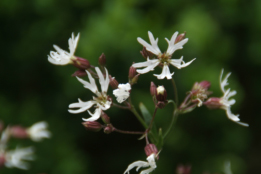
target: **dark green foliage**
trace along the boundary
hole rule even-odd
[[[0,45],[1,55],[0,72],[1,76],[0,95],[0,119],[6,124],[19,124],[23,126],[29,126],[38,121],[46,120],[53,135],[51,139],[47,139],[40,143],[35,143],[27,141],[17,141],[20,146],[35,145],[37,158],[31,165],[31,169],[27,171],[4,168],[0,172],[4,174],[38,174],[42,173],[51,174],[82,174],[123,173],[129,164],[136,160],[146,160],[144,149],[145,144],[144,140],[139,141],[137,135],[121,135],[117,133],[110,134],[87,132],[81,124],[83,118],[89,117],[88,113],[74,115],[67,112],[68,105],[80,98],[84,101],[90,100],[93,95],[71,76],[76,69],[71,66],[57,66],[50,64],[47,60],[47,56],[55,44],[66,50],[68,49],[68,40],[72,32],[81,34],[76,55],[88,59],[92,65],[98,66],[98,58],[103,52],[107,59],[107,70],[121,83],[127,83],[129,68],[133,62],[145,61],[139,52],[142,48],[135,38],[140,37],[148,41],[147,31],[150,30],[159,40],[159,46],[162,52],[168,48],[164,37],[170,38],[175,31],[186,32],[189,40],[182,50],[176,51],[173,58],[179,58],[182,54],[186,63],[195,57],[197,58],[189,67],[179,70],[171,67],[178,89],[180,102],[185,97],[185,93],[190,90],[195,81],[209,80],[212,85],[213,96],[220,97],[219,78],[220,71],[223,67],[226,72],[233,72],[229,79],[230,87],[238,92],[235,98],[237,102],[232,108],[232,113],[239,113],[241,121],[249,123],[249,128],[242,127],[228,120],[223,110],[209,110],[204,107],[195,109],[193,112],[180,116],[164,143],[156,169],[153,173],[175,173],[176,166],[181,163],[192,165],[192,173],[201,173],[205,171],[222,173],[225,160],[231,160],[232,171],[236,174],[242,174],[246,173],[259,174],[261,153],[260,148],[260,114],[259,107],[261,83],[259,78],[261,59],[261,37],[260,33],[261,25],[261,1],[223,0],[209,1],[173,0],[112,0],[108,1],[82,0],[67,1],[59,0],[0,0]],[[171,83],[165,79],[160,81],[151,74],[160,73],[160,69],[156,67],[155,71],[140,76],[137,84],[132,87],[132,100],[137,109],[140,102],[144,103],[149,112],[153,114],[154,106],[149,91],[150,81],[154,81],[155,85],[163,85],[168,92],[168,99],[174,99]],[[106,112],[114,126],[121,129],[142,131],[143,128],[131,112],[113,108]],[[172,106],[159,111],[155,119],[158,128],[162,128],[163,134],[166,130],[171,119],[172,111]]]

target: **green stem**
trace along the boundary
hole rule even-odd
[[[175,109],[173,113],[171,122],[167,130],[163,136],[163,138],[164,140],[170,131],[173,125],[176,121],[179,114],[179,111],[178,113],[176,106]]]

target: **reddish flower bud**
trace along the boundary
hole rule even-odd
[[[194,103],[198,103],[199,108],[202,104],[202,102],[208,98],[208,94],[209,96],[212,92],[207,90],[210,88],[211,84],[211,83],[207,81],[203,81],[199,83],[197,81],[193,86],[190,94],[191,96],[191,101]]]
[[[144,149],[147,156],[150,156],[151,154],[155,154],[155,157],[156,155],[158,160],[159,158],[159,156],[157,156],[158,152],[157,147],[153,144],[147,144]]]
[[[183,40],[184,39],[185,39],[186,32],[179,34],[176,39],[174,43],[176,44],[177,43]]]
[[[117,89],[119,84],[115,78],[110,76],[109,75],[110,82],[111,83],[109,83],[112,88],[113,89]]]
[[[146,50],[146,47],[143,47],[142,51],[140,51],[141,54],[146,60],[148,57],[151,58],[154,56],[153,53],[150,52]]]
[[[108,127],[107,125],[104,129],[104,133],[109,134],[112,132],[113,132],[113,128],[112,127],[108,125]]]
[[[157,92],[157,87],[156,86],[152,81],[150,87],[150,92],[151,96],[155,96]]]
[[[72,75],[73,77],[77,76],[78,77],[83,77],[87,75],[86,71],[84,70],[80,70],[82,69],[75,71]]]
[[[221,101],[221,99],[222,98],[213,97],[209,98],[205,103],[204,101],[204,105],[210,109],[217,109],[222,108],[223,104],[219,101]]]
[[[176,170],[176,173],[179,174],[190,174],[191,172],[191,166],[189,166],[179,165]]]
[[[102,121],[106,124],[110,124],[110,118],[106,113],[102,111],[101,115]]]
[[[136,71],[136,67],[135,69],[132,65],[129,69],[129,76],[128,76],[130,80],[132,79],[136,76],[137,72]]]
[[[105,66],[106,64],[106,57],[104,53],[102,53],[98,60],[100,66]]]
[[[4,154],[0,154],[0,169],[3,165],[4,167],[5,161],[5,155]]]
[[[88,60],[83,58],[77,57],[75,58],[77,59],[72,59],[73,63],[73,65],[77,68],[82,70],[89,69],[90,68],[90,64]]]
[[[28,136],[29,136],[26,128],[19,126],[13,126],[9,128],[10,135],[16,138],[22,138],[20,139],[28,138]]]
[[[87,121],[82,123],[83,125],[87,130],[96,132],[100,131],[103,127],[99,122],[93,121]]]
[[[158,101],[162,101],[162,102],[166,101],[167,97],[167,93],[164,87],[165,86],[158,86],[157,90],[156,91],[156,97]]]
[[[0,133],[4,128],[4,124],[1,120],[0,123]]]

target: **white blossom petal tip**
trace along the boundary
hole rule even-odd
[[[130,170],[136,167],[136,171],[137,171],[141,168],[148,167],[150,168],[144,170],[139,173],[142,174],[148,174],[152,172],[157,167],[156,164],[155,160],[156,156],[155,154],[151,154],[148,158],[147,156],[147,161],[149,162],[143,161],[137,161],[130,164],[127,168],[124,173],[125,174],[129,173]]]
[[[222,104],[222,110],[223,108],[226,112],[228,118],[233,121],[243,126],[249,127],[247,126],[250,126],[246,123],[240,122],[239,115],[236,115],[231,112],[231,107],[236,101],[235,99],[231,99],[229,98],[233,96],[237,93],[236,92],[235,90],[231,91],[229,87],[226,91],[225,87],[230,83],[228,83],[228,79],[231,74],[232,73],[228,73],[223,80],[222,78],[224,70],[222,68],[220,76],[220,86],[222,93],[223,91],[223,95],[220,99],[220,103]]]
[[[32,140],[37,142],[42,140],[44,138],[50,138],[51,136],[51,132],[47,130],[48,126],[48,123],[44,121],[40,122],[33,124],[29,129],[28,127],[27,132],[29,136]]]
[[[24,160],[34,160],[34,154],[33,156],[34,151],[33,147],[22,148],[18,148],[18,146],[16,149],[11,151],[7,151],[5,155],[5,166],[9,168],[13,168],[15,167],[20,169],[27,170],[29,169],[29,164]]]
[[[88,110],[88,112],[91,116],[91,117],[87,119],[83,118],[82,117],[83,121],[94,121],[98,120],[101,114],[102,110],[101,108],[96,108],[93,114]]]
[[[154,38],[153,34],[149,31],[148,32],[149,38],[151,45],[149,44],[141,38],[139,37],[137,38],[138,42],[146,48],[146,50],[151,52],[156,55],[160,55],[161,53],[161,52],[157,44],[158,42],[158,38],[154,39]]]
[[[164,79],[166,77],[168,79],[172,79],[172,77],[174,73],[175,72],[172,73],[171,74],[168,66],[166,62],[165,61],[163,69],[161,74],[158,75],[156,74],[153,75],[155,76],[159,79]]]
[[[68,52],[55,45],[53,46],[56,51],[51,51],[49,56],[48,54],[48,61],[53,64],[58,65],[66,65],[72,63],[72,59],[74,59],[74,54],[77,47],[78,42],[79,38],[79,32],[75,39],[73,32],[72,34],[72,37],[68,39],[69,49],[70,52]]]
[[[113,94],[115,95],[117,102],[121,103],[125,101],[129,96],[130,95],[131,85],[128,83],[124,84],[120,84],[118,85],[118,89],[113,90]]]

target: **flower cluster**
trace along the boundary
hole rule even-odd
[[[140,68],[145,67],[144,69],[138,69],[137,72],[141,74],[144,74],[150,71],[153,71],[155,67],[159,65],[163,66],[163,68],[162,73],[158,75],[154,74],[158,79],[163,79],[166,77],[167,79],[171,79],[174,72],[170,74],[169,65],[170,64],[174,66],[179,69],[186,67],[192,63],[195,59],[195,58],[192,60],[186,63],[183,60],[183,56],[179,59],[171,59],[172,56],[175,51],[183,48],[183,45],[188,42],[188,38],[184,39],[177,40],[178,32],[175,32],[172,36],[170,41],[166,38],[165,38],[169,45],[167,51],[164,53],[161,52],[157,44],[158,42],[158,38],[156,39],[155,40],[153,34],[149,31],[148,33],[151,44],[151,45],[139,37],[137,38],[138,42],[146,48],[146,50],[152,53],[158,57],[155,59],[149,59],[149,57],[148,57],[146,62],[136,63],[132,65],[132,66],[136,68]]]
[[[29,138],[33,141],[37,142],[41,141],[45,138],[49,138],[51,137],[51,133],[47,130],[48,124],[44,121],[33,124],[30,128],[25,128],[19,125],[11,126],[6,127],[6,129],[2,131],[0,142],[0,167],[5,166],[9,168],[17,168],[25,170],[29,169],[29,165],[26,161],[30,160],[34,160],[34,148],[32,147],[20,148],[22,147],[17,146],[15,150],[8,150],[8,144],[9,140],[11,137],[23,139],[25,138]]]
[[[54,45],[56,52],[51,51],[48,57],[48,61],[56,65],[64,65],[71,64],[79,69],[73,74],[84,87],[91,91],[94,95],[91,100],[87,101],[78,100],[78,102],[70,104],[68,111],[73,114],[77,114],[87,111],[90,116],[89,118],[83,118],[83,126],[88,130],[97,132],[102,130],[107,134],[115,132],[126,134],[133,134],[141,136],[140,140],[145,140],[145,153],[147,156],[147,161],[136,161],[130,164],[123,174],[128,174],[135,167],[137,171],[141,168],[146,168],[139,173],[142,174],[148,174],[157,168],[156,162],[159,158],[159,153],[158,149],[161,150],[166,136],[169,133],[174,121],[170,122],[168,127],[164,133],[164,136],[161,128],[158,129],[155,124],[155,119],[158,109],[164,109],[169,103],[173,103],[175,107],[172,115],[172,121],[179,115],[184,114],[204,105],[213,109],[224,109],[229,119],[238,123],[244,126],[249,126],[245,123],[239,122],[239,115],[234,115],[231,111],[231,105],[235,104],[235,99],[229,99],[237,93],[225,88],[228,84],[228,79],[230,73],[222,80],[223,69],[220,76],[220,85],[223,95],[221,98],[213,97],[209,98],[209,95],[213,93],[209,91],[211,83],[205,80],[201,82],[196,82],[188,93],[183,102],[179,105],[177,94],[176,84],[172,76],[175,72],[170,72],[169,64],[179,69],[186,67],[193,62],[195,58],[186,63],[182,56],[178,59],[172,58],[175,51],[182,49],[184,45],[188,42],[188,38],[185,38],[185,33],[179,34],[175,31],[170,40],[166,39],[168,46],[167,51],[162,53],[158,46],[158,38],[155,39],[152,33],[148,30],[150,44],[139,37],[137,39],[139,43],[144,47],[141,52],[142,56],[146,58],[146,62],[134,63],[129,67],[128,83],[120,83],[110,74],[106,64],[106,57],[103,52],[98,59],[99,67],[95,65],[91,65],[88,60],[75,56],[75,52],[79,38],[79,33],[75,38],[73,32],[69,42],[69,48],[70,52],[65,51]],[[136,109],[131,99],[131,94],[134,89],[133,85],[138,83],[139,74],[144,74],[155,69],[158,65],[162,70],[161,74],[154,74],[157,78],[161,80],[165,78],[172,81],[175,97],[174,99],[168,99],[167,90],[162,84],[157,86],[152,81],[149,89],[154,105],[154,111],[152,116],[143,103],[140,103],[139,107],[141,115]],[[135,131],[121,130],[115,127],[106,113],[111,107],[116,107],[120,109],[126,109],[132,112],[144,128],[142,131]],[[178,168],[177,173],[190,173],[190,167],[183,166]],[[118,103],[115,103],[113,98],[109,95],[109,85],[115,98]],[[99,80],[100,90],[98,89],[95,80]],[[85,76],[88,76],[88,81],[81,79]],[[29,132],[38,132],[31,128]],[[94,111],[90,111],[92,108]]]

